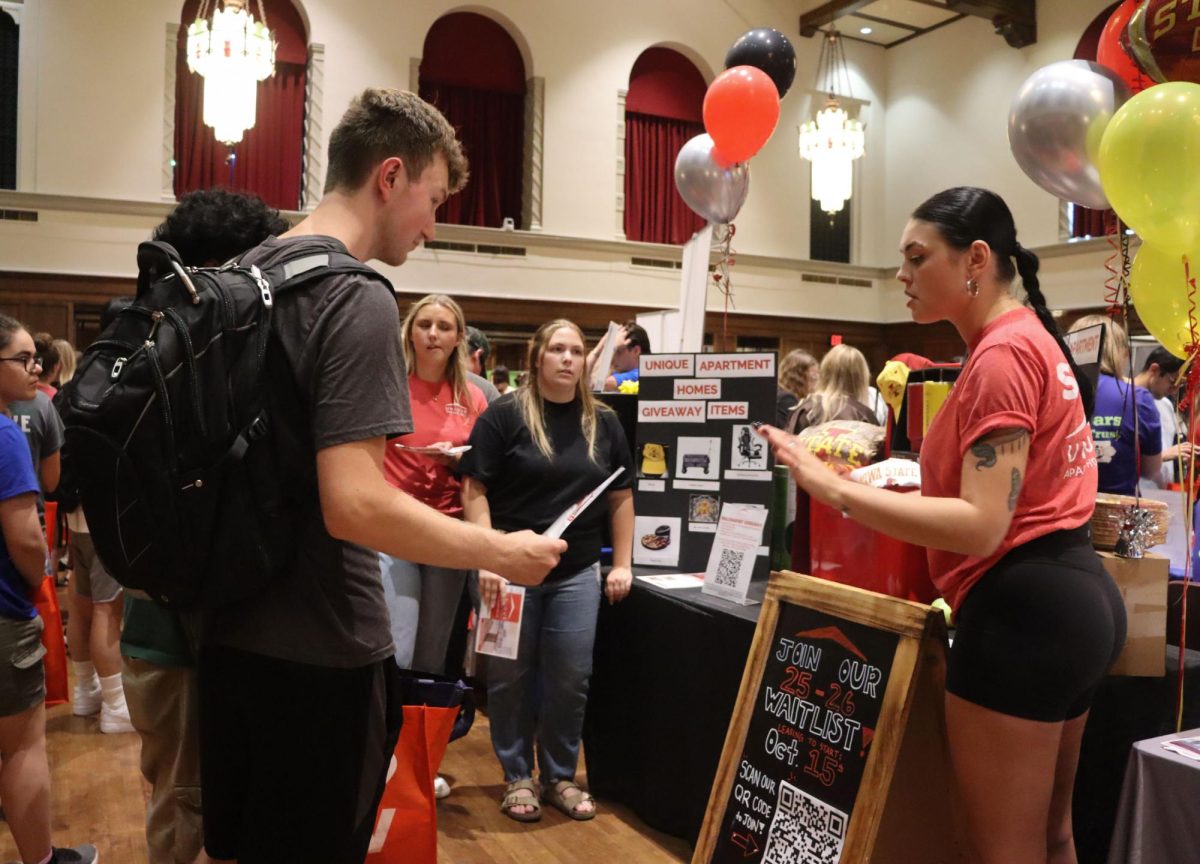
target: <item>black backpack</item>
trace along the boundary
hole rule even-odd
[[[212,608],[253,596],[291,562],[299,538],[317,503],[314,453],[304,399],[272,327],[273,306],[280,293],[334,273],[357,273],[387,284],[379,273],[320,240],[301,243],[267,270],[230,263],[220,268],[186,268],[171,245],[149,241],[138,246],[138,296],[83,354],[76,373],[56,400],[65,426],[62,484],[81,501],[98,557],[122,586],[142,590],[166,606]]]

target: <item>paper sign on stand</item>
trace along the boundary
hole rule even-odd
[[[727,503],[722,508],[706,571],[702,591],[736,603],[748,605],[746,598],[768,515],[767,509],[758,505]]]
[[[491,606],[481,606],[479,618],[477,623],[475,651],[479,654],[484,654],[511,659],[516,659],[518,652],[525,595],[525,587],[507,583]]]

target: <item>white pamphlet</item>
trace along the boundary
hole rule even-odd
[[[471,445],[464,445],[448,447],[444,448],[432,446],[410,446],[394,441],[393,446],[400,450],[407,452],[424,455],[459,455],[468,451],[471,449]]]
[[[670,573],[666,574],[658,574],[638,575],[637,579],[648,583],[661,589],[670,590],[701,587],[704,577],[704,573]]]
[[[485,654],[510,659],[516,659],[519,646],[525,591],[525,587],[507,584],[490,607],[481,607],[476,627],[475,651],[479,654]]]
[[[762,541],[768,510],[760,505],[730,503],[724,502],[722,506],[715,536],[705,573],[703,592],[745,605],[752,574]]]
[[[619,467],[605,480],[589,493],[561,514],[550,527],[543,532],[543,536],[558,539],[570,525],[624,470],[624,465]]]

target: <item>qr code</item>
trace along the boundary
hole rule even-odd
[[[715,585],[731,587],[736,587],[739,573],[745,552],[727,549],[722,549],[715,579]]]
[[[781,781],[778,801],[764,851],[763,864],[839,864],[848,824],[847,815],[785,781]]]

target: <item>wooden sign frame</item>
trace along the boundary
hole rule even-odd
[[[927,864],[947,864],[962,861],[962,838],[954,805],[944,717],[946,630],[943,613],[928,606],[792,572],[772,572],[721,757],[692,864],[708,864],[717,850],[726,810],[746,744],[771,645],[775,638],[782,603],[800,606],[899,636],[873,736],[853,806],[839,860],[845,864],[875,861],[921,861]],[[756,848],[743,853],[749,864]]]

